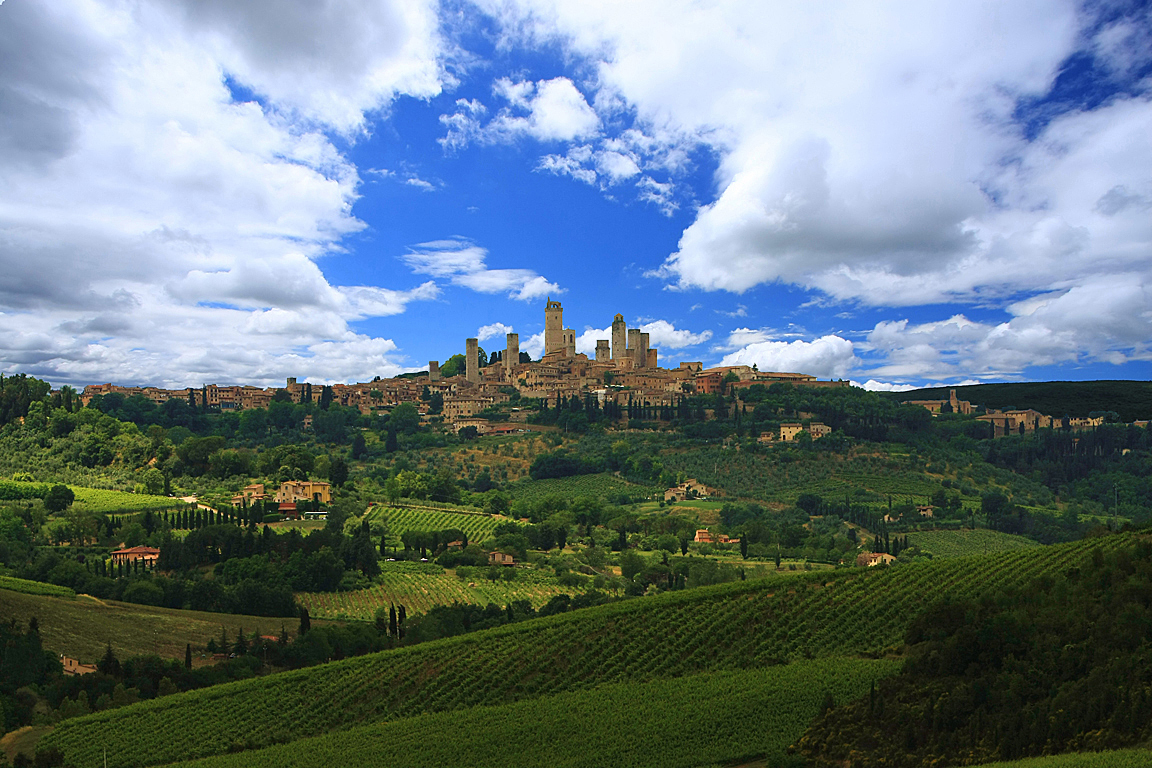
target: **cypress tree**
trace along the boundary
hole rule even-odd
[[[298,634],[302,636],[310,630],[310,618],[309,613],[306,607],[301,607],[300,612],[300,621]]]
[[[192,651],[190,643],[186,645],[185,663],[185,667],[188,671],[192,669]]]
[[[390,604],[389,617],[389,627],[388,632],[390,637],[397,637],[398,628],[396,608],[394,604]]]

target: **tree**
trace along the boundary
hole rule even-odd
[[[74,493],[65,485],[58,484],[51,487],[44,498],[44,505],[47,510],[54,513],[61,512],[72,504],[75,499]]]
[[[394,604],[390,604],[389,615],[388,632],[390,637],[396,637],[398,625],[397,622],[397,612]]]
[[[342,486],[347,481],[349,472],[347,464],[342,456],[336,456],[331,462],[328,474],[329,481],[334,488]]]
[[[351,447],[351,457],[353,460],[357,460],[363,457],[367,452],[365,439],[363,433],[359,431],[357,431],[353,439]]]
[[[99,672],[115,677],[119,677],[121,672],[120,662],[113,651],[109,642],[104,655],[98,663],[97,666]]]
[[[400,432],[406,434],[414,434],[418,429],[420,422],[420,414],[414,405],[410,403],[401,403],[394,408],[390,414],[388,424],[390,431]]]
[[[188,671],[192,669],[192,651],[190,643],[186,645],[185,663],[185,667]]]
[[[333,399],[333,392],[330,386],[325,385],[322,389],[319,405],[321,410],[327,410],[331,404]]]
[[[300,607],[300,621],[298,634],[301,636],[305,635],[310,629],[310,618],[309,613],[306,607]]]
[[[387,431],[385,442],[385,449],[386,453],[394,453],[398,448],[398,443],[396,430],[390,427]]]

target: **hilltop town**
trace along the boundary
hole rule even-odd
[[[548,299],[545,308],[544,353],[539,361],[520,351],[518,333],[506,333],[505,348],[484,356],[477,338],[466,339],[462,371],[455,365],[442,371],[439,361],[429,361],[427,371],[355,384],[313,385],[290,377],[283,388],[206,384],[199,388],[170,389],[124,386],[111,383],[86,386],[79,398],[86,406],[94,397],[117,393],[127,397],[141,395],[159,406],[171,399],[183,399],[196,408],[230,411],[267,407],[282,389],[294,403],[329,401],[368,414],[410,402],[426,417],[432,415],[431,397],[442,403],[443,420],[456,432],[471,425],[485,432],[489,422],[473,418],[491,406],[507,403],[513,397],[541,400],[594,397],[600,407],[636,405],[646,408],[676,407],[686,396],[729,392],[757,385],[784,383],[808,387],[848,387],[849,381],[823,381],[804,373],[758,371],[756,367],[744,365],[703,368],[702,362],[680,362],[676,368],[660,368],[658,350],[650,346],[650,335],[639,328],[629,328],[622,314],[614,315],[610,339],[597,340],[593,358],[576,351],[576,331],[564,327],[562,304]]]

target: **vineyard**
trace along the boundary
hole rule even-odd
[[[92,488],[70,486],[76,497],[75,501],[89,511],[97,513],[115,513],[184,508],[186,505],[178,499],[168,497]]]
[[[584,496],[591,497],[605,497],[622,494],[635,498],[651,496],[654,489],[631,483],[608,472],[604,473],[538,480],[523,480],[513,484],[508,491],[515,500],[534,502],[550,496],[558,496],[568,499]]]
[[[70,588],[42,582],[32,581],[6,576],[0,576],[0,589],[27,594],[71,598],[75,596],[75,592]]]
[[[461,530],[467,535],[470,542],[480,542],[488,538],[499,523],[507,519],[502,517],[476,513],[455,512],[447,510],[400,508],[381,506],[374,506],[366,514],[365,518],[370,522],[378,520],[387,520],[389,538],[398,541],[401,534],[408,531],[437,531],[451,529]]]
[[[900,645],[908,623],[919,608],[945,597],[967,598],[1004,587],[1022,587],[1040,575],[1066,572],[1073,565],[1089,562],[1094,550],[1110,550],[1132,540],[1127,534],[1060,545],[1020,549],[972,558],[951,558],[878,569],[855,569],[739,582],[667,593],[591,608],[296,671],[222,685],[64,721],[42,743],[62,750],[68,763],[96,765],[106,745],[110,766],[152,765],[228,752],[238,744],[254,748],[352,726],[434,712],[457,710],[493,701],[524,700],[616,682],[640,682],[710,671],[752,669],[801,658],[860,654]]]
[[[410,613],[424,613],[434,606],[461,603],[485,605],[492,602],[502,607],[516,600],[528,600],[536,609],[558,594],[574,594],[583,590],[562,586],[555,577],[524,569],[515,569],[513,582],[502,579],[492,581],[479,576],[467,582],[449,573],[418,573],[393,569],[390,564],[384,562],[379,586],[350,592],[296,594],[298,601],[307,608],[312,616],[333,619],[372,620],[378,608],[402,603]]]
[[[910,543],[937,557],[953,557],[982,554],[1022,548],[1041,546],[1034,541],[1025,537],[984,529],[955,531],[934,531],[916,532],[908,534]]]
[[[672,680],[612,685],[525,702],[422,715],[398,721],[361,727],[254,752],[216,757],[190,764],[199,768],[277,768],[286,764],[306,767],[404,765],[412,768],[454,766],[485,768],[611,765],[629,768],[691,766],[755,756],[779,756],[816,714],[826,691],[841,701],[864,695],[873,680],[895,673],[898,661],[834,659],[802,662],[760,670],[713,673]]]

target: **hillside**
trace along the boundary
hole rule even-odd
[[[801,662],[762,670],[709,673],[670,680],[610,685],[511,704],[421,715],[393,722],[360,727],[256,751],[220,756],[185,764],[197,768],[375,766],[392,763],[413,768],[504,768],[508,766],[554,768],[613,765],[623,768],[673,768],[766,757],[778,758],[817,713],[826,693],[838,701],[864,695],[872,681],[895,672],[900,662],[892,660],[831,659]]]
[[[92,663],[101,658],[109,642],[119,658],[154,654],[166,658],[183,660],[187,643],[197,648],[211,638],[219,637],[222,625],[231,636],[239,626],[250,632],[258,628],[270,633],[278,633],[283,623],[294,636],[296,629],[294,620],[170,609],[98,599],[83,595],[73,598],[26,594],[0,588],[0,616],[25,623],[32,617],[37,618],[44,647]],[[200,663],[199,653],[194,662]]]
[[[1101,380],[1078,382],[1057,381],[1049,382],[999,383],[919,389],[885,395],[898,401],[948,399],[949,389],[955,389],[959,399],[969,401],[975,406],[1000,409],[1011,407],[1033,409],[1054,417],[1086,417],[1092,411],[1111,411],[1118,412],[1121,422],[1152,419],[1152,381]]]
[[[1096,548],[1111,550],[1130,537],[1114,536],[1063,545],[1023,549],[974,558],[956,558],[884,568],[780,577],[680,591],[525,622],[463,636],[165,698],[63,722],[43,743],[59,748],[75,764],[91,764],[98,759],[97,744],[109,744],[109,766],[150,765],[227,752],[237,744],[258,747],[361,724],[468,707],[497,700],[513,701],[576,690],[604,683],[653,680],[715,670],[757,668],[807,656],[855,655],[898,645],[917,608],[946,596],[973,596],[996,587],[1023,584],[1037,575],[1061,571],[1086,560]]]

